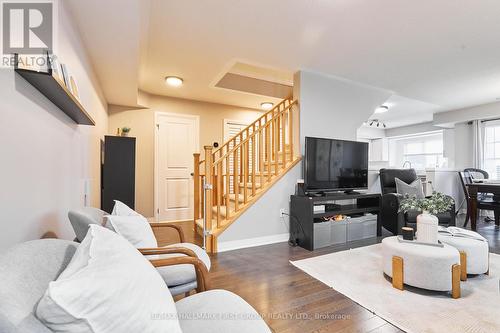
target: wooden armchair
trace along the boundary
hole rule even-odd
[[[157,259],[149,259],[153,266],[157,267],[162,267],[187,264],[194,266],[196,273],[196,278],[197,284],[196,291],[201,292],[209,290],[210,281],[209,280],[208,270],[206,266],[197,256],[195,252],[189,249],[180,247],[174,247],[170,248],[144,248],[139,250],[144,256],[171,254],[184,254],[184,257],[178,256],[169,258]]]
[[[208,289],[209,283],[208,271],[210,270],[211,264],[210,258],[204,250],[195,244],[189,243],[185,243],[185,238],[181,227],[170,223],[164,223],[150,222],[151,228],[167,228],[176,229],[180,242],[162,247],[152,248],[144,248],[138,249],[155,266],[169,288],[173,296],[184,294],[188,294],[191,290],[204,291]],[[76,236],[76,241],[82,241],[86,234],[90,224],[97,224],[102,225],[103,218],[107,213],[99,209],[90,207],[86,207],[79,210],[69,212],[68,216],[75,232]],[[159,257],[150,257],[162,255]]]

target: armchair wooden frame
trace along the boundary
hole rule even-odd
[[[185,239],[183,231],[181,227],[173,224],[172,223],[158,222],[151,222],[149,223],[152,229],[153,228],[172,228],[176,230],[177,230],[180,240],[181,243],[184,243]]]
[[[188,264],[193,265],[196,273],[197,285],[196,291],[201,292],[209,290],[210,284],[208,270],[204,263],[199,259],[194,251],[190,249],[182,247],[169,247],[167,248],[163,247],[161,248],[143,248],[137,249],[145,256],[153,255],[172,254],[180,254],[185,256],[182,256],[159,259],[148,259],[154,267],[161,267]],[[183,231],[181,227],[170,223],[150,222],[150,226],[153,228],[171,228],[176,230],[179,236],[180,242],[183,243],[185,239]]]
[[[138,249],[144,255],[178,254],[183,254],[187,256],[174,257],[161,259],[150,259],[151,264],[155,267],[174,266],[174,265],[189,264],[193,265],[195,269],[197,281],[197,285],[196,292],[203,292],[210,289],[210,284],[208,270],[204,263],[200,260],[192,250],[180,247],[174,247],[170,248],[150,248]]]

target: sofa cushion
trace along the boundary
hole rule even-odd
[[[177,318],[176,308],[168,289],[154,267],[127,241],[111,231],[96,225],[90,225],[89,231],[66,268],[55,281],[51,282],[47,290],[36,307],[36,316],[48,327],[54,331],[63,332],[181,332]],[[151,320],[154,315],[162,316],[162,320]]]
[[[5,251],[0,257],[0,332],[4,333],[11,332],[14,326],[14,332],[50,332],[33,314],[36,304],[44,294],[50,282],[56,279],[62,271],[66,268],[77,248],[78,244],[70,241],[55,239],[42,239],[19,244]]]
[[[228,291],[222,290],[211,290],[182,299],[176,303],[180,321],[180,325],[183,333],[271,333],[271,331],[264,321],[252,307],[240,297]]]

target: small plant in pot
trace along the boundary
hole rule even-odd
[[[399,212],[419,211],[423,212],[417,216],[417,238],[419,242],[434,243],[438,243],[438,222],[437,214],[446,212],[450,210],[454,202],[452,198],[439,192],[434,192],[432,196],[423,199],[419,199],[414,196],[413,197],[407,196],[401,200],[399,207]]]
[[[130,127],[123,127],[121,130],[121,135],[126,137],[130,133],[131,129]]]

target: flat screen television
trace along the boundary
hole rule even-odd
[[[304,170],[305,186],[307,191],[312,192],[340,191],[351,192],[355,190],[368,188],[368,143],[324,138],[305,137],[305,163]]]

